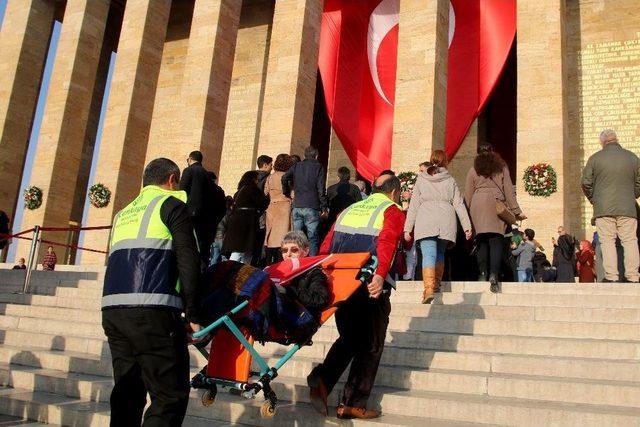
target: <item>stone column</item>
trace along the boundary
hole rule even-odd
[[[43,204],[38,210],[25,211],[23,219],[23,228],[37,224],[48,227],[67,227],[70,220],[78,221],[82,218],[71,218],[74,204],[79,192],[81,201],[86,190],[86,182],[81,182],[78,187],[78,176],[81,165],[86,130],[90,113],[94,86],[100,60],[110,0],[69,0],[67,3],[49,90],[30,182],[43,190]],[[58,233],[44,233],[43,238],[58,241],[65,241],[65,235]],[[19,245],[18,256],[25,256],[31,243],[21,241]]]
[[[257,155],[267,154],[273,157],[280,153],[303,152],[310,142],[314,108],[321,19],[324,2],[320,0],[278,0],[275,5],[269,54],[263,111]]]
[[[242,0],[221,0],[212,2],[204,1],[196,1],[194,9],[182,89],[182,108],[187,110],[189,114],[184,114],[181,126],[184,131],[183,142],[191,147],[187,152],[199,148],[203,153],[205,166],[218,173],[224,135],[238,28],[242,3]]]
[[[54,2],[47,0],[24,0],[22,1],[9,1],[6,7],[5,14],[0,33],[0,107],[0,209],[5,211],[13,220],[17,198],[21,195],[20,183],[32,125],[54,20],[55,6]]]
[[[472,124],[461,146],[455,156],[451,161],[448,168],[450,172],[456,181],[461,191],[464,192],[466,177],[469,170],[473,165],[477,152],[479,136],[478,131],[478,118]],[[425,160],[429,160],[427,157]]]
[[[565,203],[563,194],[566,188],[563,181],[565,156],[563,96],[563,40],[562,27],[564,2],[560,0],[543,0],[539,1],[520,1],[517,6],[518,20],[517,34],[518,56],[517,121],[518,125],[517,142],[517,170],[515,178],[517,186],[518,201],[528,219],[526,225],[536,231],[537,239],[547,246],[557,227],[563,224],[567,215],[579,215],[579,212],[565,212]],[[551,164],[558,173],[558,192],[546,199],[531,196],[526,193],[521,178],[525,168],[532,164],[543,162]],[[572,194],[571,197],[582,197],[581,194]]]
[[[351,171],[352,180],[355,180],[356,174],[356,170],[348,156],[341,142],[332,128],[330,142],[327,175],[327,186],[337,183],[339,180],[337,173],[338,168],[344,166],[348,167]]]
[[[90,207],[87,224],[95,226],[111,224],[114,215],[135,197],[140,190],[157,82],[171,3],[171,0],[136,0],[126,5],[103,131],[102,142],[94,181],[105,184],[112,192],[111,202],[107,207],[99,209]],[[86,247],[107,250],[109,232],[92,232],[87,234],[84,242]],[[106,260],[104,255],[87,252],[81,257],[84,264],[102,264]]]
[[[418,0],[401,0],[400,5],[400,19],[393,142],[392,155],[392,169],[399,171],[415,170],[422,159],[428,158],[433,149],[442,149],[444,145],[446,106],[446,74],[448,55],[448,30],[449,0],[430,1]]]

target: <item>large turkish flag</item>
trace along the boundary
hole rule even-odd
[[[373,180],[381,171],[390,167],[391,155],[397,56],[399,0],[325,0],[320,40],[319,65],[328,113],[332,126],[347,154],[359,173],[366,179]]]
[[[446,135],[445,147],[449,158],[453,157],[460,147],[472,123],[485,106],[503,70],[516,33],[516,0],[450,0],[453,8],[450,14],[450,35],[454,33],[449,49],[447,94]]]

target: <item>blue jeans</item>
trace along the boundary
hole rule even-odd
[[[293,229],[295,231],[301,231],[305,232],[309,240],[310,246],[309,256],[314,256],[318,254],[319,246],[319,235],[318,231],[320,220],[320,210],[309,208],[296,208],[294,207],[292,211]]]
[[[422,254],[422,268],[435,268],[436,264],[443,264],[445,260],[445,252],[448,242],[444,240],[434,237],[424,239],[419,241]]]
[[[519,270],[517,271],[518,275],[518,281],[521,282],[533,282],[533,272],[531,268],[527,268],[526,270]]]

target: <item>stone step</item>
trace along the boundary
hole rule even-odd
[[[590,404],[594,402],[594,396],[599,396],[596,400],[599,404],[617,406],[640,407],[640,382],[580,379],[561,376],[556,377],[488,372],[434,369],[424,370],[388,365],[381,365],[376,380],[376,386],[402,390],[473,394],[547,401]],[[279,375],[297,379],[304,379],[315,365],[323,359],[308,359],[297,357],[288,362],[279,372]],[[278,359],[274,358],[268,362],[272,367]],[[344,374],[342,380],[347,380]]]
[[[430,304],[424,305],[420,303],[394,303],[392,305],[391,318],[408,317],[425,317],[429,318],[464,319],[538,320],[608,323],[627,323],[640,322],[640,308],[609,308],[605,307],[595,308],[567,307],[515,307],[491,305],[486,306],[457,304],[457,305]]]
[[[371,396],[371,406],[380,405],[385,409],[385,416],[375,422],[387,425],[417,425],[408,421],[416,421],[425,414],[446,420],[446,425],[458,425],[447,420],[512,425],[516,419],[519,425],[574,425],[595,426],[608,425],[635,426],[640,412],[637,408],[625,408],[603,405],[575,404],[570,405],[553,402],[541,402],[530,400],[454,393],[407,391],[380,388]],[[264,425],[265,421],[258,418],[257,414],[261,398],[248,402],[220,391],[212,409],[198,405],[198,392],[193,392],[188,413],[193,416],[257,425]],[[307,405],[308,389],[302,381],[281,377],[272,383],[281,403],[276,416],[272,421],[278,424],[303,420],[305,425],[323,422]],[[40,388],[56,389],[56,383],[65,383],[64,389],[80,395],[86,388],[78,385],[83,382],[91,383],[91,379],[73,378],[53,380],[36,380],[34,374],[32,383]],[[32,402],[37,395],[54,397],[59,400],[77,401],[77,396],[64,398],[57,394],[37,391],[27,395]],[[84,401],[98,413],[107,411],[105,404]],[[109,385],[102,381],[97,384],[101,396],[107,396]],[[30,381],[27,375],[16,375],[16,381]],[[330,400],[332,407],[337,402],[337,393],[332,393]],[[394,415],[390,410],[400,411],[403,415]],[[400,417],[404,418],[402,423],[393,422]],[[423,421],[420,425],[438,425]],[[89,390],[97,390],[92,385]],[[286,402],[295,402],[292,406]]]
[[[391,341],[405,334],[422,333],[427,336],[433,333],[443,333],[463,336],[496,335],[507,335],[514,336],[584,339],[596,339],[640,342],[640,323],[614,323],[536,321],[469,319],[448,319],[404,318],[391,318],[387,337]],[[81,321],[60,320],[35,317],[20,317],[5,315],[0,317],[0,330],[13,330],[36,331],[59,335],[98,338],[105,337],[100,324]],[[314,336],[314,340],[328,340],[337,339],[338,333],[335,324],[335,319],[331,318]]]
[[[504,354],[495,354],[484,352],[440,352],[429,350],[419,350],[386,346],[381,361],[381,366],[401,367],[406,370],[415,369],[474,371],[488,373],[530,375],[584,379],[640,382],[640,371],[636,360],[619,361],[603,359],[593,359],[562,357]],[[312,346],[304,347],[297,352],[294,361],[300,360],[314,365],[321,361],[332,343],[316,343]],[[264,347],[258,347],[259,353],[273,362],[284,355],[288,348],[274,343],[269,343]],[[306,375],[311,370],[306,367],[300,371],[300,375]]]
[[[609,360],[614,361],[640,361],[640,342],[626,341],[555,338],[541,338],[510,336],[482,335],[459,335],[438,333],[408,332],[403,333],[391,331],[387,337],[384,357],[391,361],[404,365],[423,367],[424,362],[433,359],[434,352],[461,353],[506,354],[526,356],[542,356]],[[7,346],[21,346],[28,345],[44,349],[65,350],[108,356],[108,347],[104,335],[96,338],[75,336],[70,334],[59,335],[38,331],[7,330],[0,332],[0,340]],[[311,352],[316,356],[326,354],[336,336],[322,336],[321,332],[330,328],[322,328],[314,337],[314,346],[303,348],[303,352]],[[277,344],[267,342],[267,350],[280,348]],[[263,347],[257,344],[258,351],[264,351]]]
[[[47,306],[48,305],[37,306],[22,304],[0,303],[0,314],[13,317],[27,317],[44,319],[49,320],[64,320],[76,323],[79,322],[90,324],[101,324],[102,315],[100,310],[87,310],[71,308],[57,307],[55,305]]]
[[[501,285],[501,293],[506,294],[538,294],[542,293],[552,295],[566,294],[599,295],[633,295],[640,296],[640,285],[629,283],[532,283],[503,282]],[[490,293],[490,286],[489,282],[472,282],[442,282],[442,289],[445,292],[462,293]],[[418,291],[422,292],[422,282],[414,281],[400,281],[397,284],[397,292],[413,292]]]
[[[640,382],[627,381],[593,380],[573,378],[540,376],[505,373],[438,369],[415,369],[383,364],[380,368],[376,384],[396,390],[406,389],[437,392],[462,393],[527,398],[533,400],[546,400],[576,403],[591,403],[594,396],[599,396],[598,403],[619,406],[640,407]],[[42,350],[21,352],[8,359],[12,366],[21,365],[33,368],[57,369],[61,372],[70,372],[67,377],[83,374],[104,379],[110,375],[109,365],[95,371],[96,364],[100,364],[100,359],[80,354],[76,355]],[[307,358],[297,355],[280,370],[280,375],[303,381],[311,370],[320,360]],[[197,356],[192,359],[193,373],[197,372],[206,362]],[[268,362],[272,367],[276,362],[277,358],[269,358]],[[1,371],[8,375],[9,365],[5,365]],[[90,390],[90,396],[96,396],[96,390]],[[24,388],[23,384],[12,384],[16,387]]]
[[[20,415],[32,420],[38,420],[46,424],[34,423],[7,423],[2,425],[19,425],[24,427],[48,425],[108,427],[110,423],[109,404],[84,401],[71,397],[65,397],[55,393],[35,392],[18,389],[6,388],[0,391],[0,412]],[[186,415],[182,426],[189,427],[225,427],[240,424],[197,417]],[[196,404],[195,397],[189,404]]]
[[[246,401],[238,397],[222,392],[217,395],[215,404],[211,407],[203,407],[200,402],[200,392],[192,391],[183,427],[198,427],[240,425],[268,426],[279,425],[324,425],[326,421],[339,421],[332,417],[326,419],[317,414],[309,405],[300,403],[295,405],[285,402],[281,402],[273,419],[262,419],[259,414],[262,399]],[[105,402],[93,402],[49,392],[7,388],[0,391],[0,412],[15,414],[21,413],[32,419],[36,419],[44,422],[92,427],[105,427],[109,425],[109,405]],[[480,424],[384,414],[381,418],[374,420],[349,420],[349,424],[355,426],[379,426],[476,427]]]
[[[474,305],[487,306],[496,305],[500,306],[549,307],[571,307],[598,308],[602,307],[611,308],[640,308],[640,296],[632,295],[619,295],[615,294],[607,295],[563,294],[546,294],[542,293],[530,294],[512,294],[502,293],[498,294],[484,293],[436,293],[433,304],[457,305]],[[397,303],[415,303],[420,301],[422,291],[417,290],[402,292],[396,292],[391,295],[392,306]]]
[[[100,300],[96,299],[70,298],[64,298],[53,295],[39,295],[15,293],[0,293],[0,303],[21,304],[35,306],[54,306],[64,308],[70,308],[88,310],[94,310],[99,311],[101,307]]]
[[[391,319],[409,318],[414,319],[464,319],[557,321],[589,323],[640,323],[640,309],[604,308],[548,307],[514,307],[458,305],[449,306],[445,305],[430,305],[399,303],[392,306]],[[101,313],[99,309],[66,308],[55,306],[56,298],[51,298],[46,304],[40,305],[21,303],[0,303],[0,314],[18,317],[33,317],[57,320],[69,320],[101,324]]]

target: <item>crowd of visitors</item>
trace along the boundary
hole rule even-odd
[[[398,278],[422,279],[424,286],[422,302],[431,302],[443,279],[489,281],[492,292],[499,292],[501,281],[548,282],[639,281],[636,197],[640,195],[640,162],[634,154],[621,147],[614,132],[607,129],[600,136],[603,149],[590,158],[584,170],[582,184],[585,195],[594,205],[594,220],[597,230],[591,241],[580,241],[566,232],[564,226],[558,227],[558,236],[552,240],[552,251],[548,254],[529,227],[522,232],[518,224],[528,219],[519,206],[508,166],[490,144],[481,145],[466,178],[464,195],[447,169],[448,161],[445,151],[435,150],[429,160],[419,164],[419,173],[412,193],[402,195],[410,201],[405,205],[404,244],[399,245],[396,260]],[[345,167],[337,169],[338,182],[325,189],[326,172],[318,160],[318,150],[308,146],[301,161],[296,155],[279,154],[275,160],[263,154],[257,158],[257,169],[244,174],[233,197],[224,202],[224,192],[210,179],[204,184],[201,152],[191,152],[180,186],[189,194],[188,204],[196,229],[203,261],[213,264],[222,259],[232,259],[262,267],[282,260],[280,245],[284,235],[293,230],[303,232],[309,239],[309,256],[318,254],[321,241],[345,209],[368,197],[366,182],[352,179],[352,171]],[[215,211],[208,223],[200,213]]]

